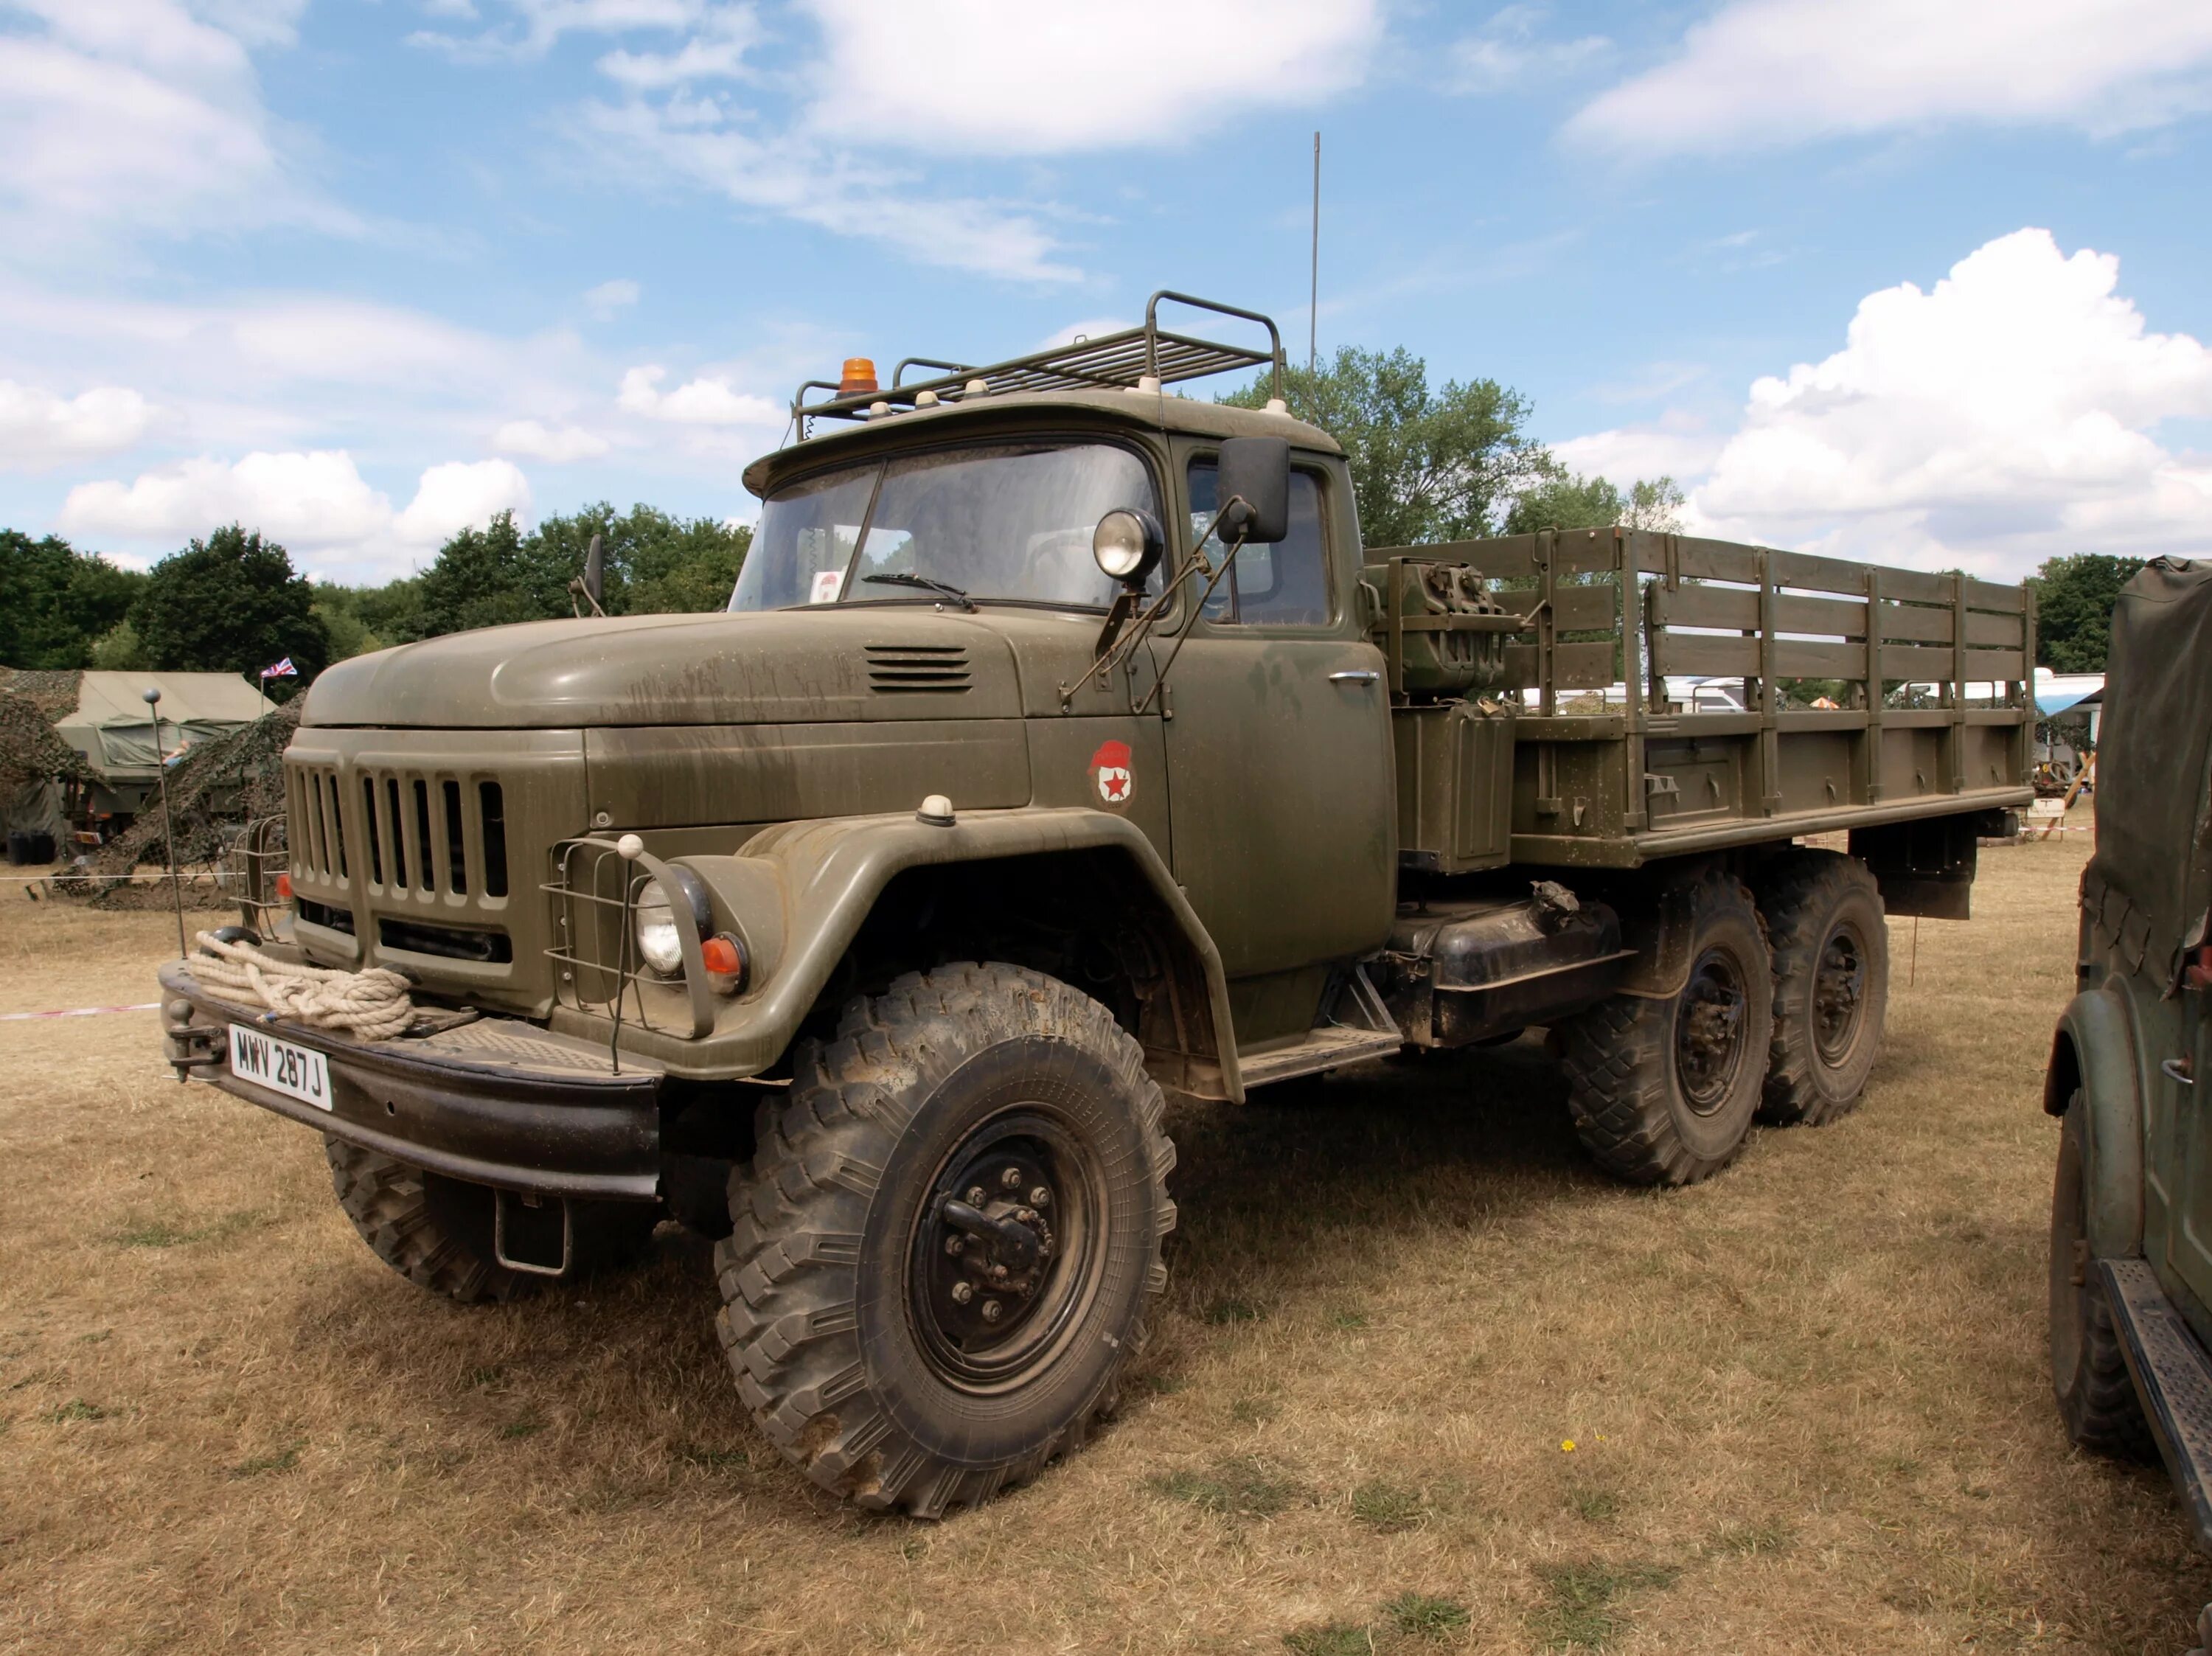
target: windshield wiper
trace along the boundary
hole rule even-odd
[[[862,576],[864,583],[902,585],[933,591],[959,604],[969,612],[976,612],[979,608],[967,592],[955,585],[906,571]]]

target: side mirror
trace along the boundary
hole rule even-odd
[[[1235,541],[1240,534],[1247,543],[1273,543],[1287,538],[1289,527],[1290,446],[1285,439],[1271,437],[1243,437],[1224,440],[1218,452],[1217,499],[1223,501],[1242,500],[1226,512],[1218,532],[1224,543]]]
[[[604,552],[601,535],[595,533],[590,540],[586,555],[583,574],[584,590],[596,610],[602,607],[604,594]]]

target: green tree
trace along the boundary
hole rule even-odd
[[[2027,583],[2035,594],[2037,607],[2037,664],[2060,672],[2102,672],[2106,668],[2112,611],[2121,588],[2142,566],[2143,561],[2098,553],[2083,553],[2047,560]]]
[[[1345,448],[1358,499],[1364,542],[1376,547],[1467,538],[1496,532],[1510,501],[1557,470],[1546,450],[1522,429],[1530,409],[1527,398],[1489,379],[1447,382],[1440,391],[1431,390],[1425,362],[1401,347],[1385,354],[1345,347],[1319,371],[1290,367],[1284,377],[1286,399],[1293,414],[1331,434]],[[1221,399],[1240,406],[1261,407],[1273,393],[1273,376],[1264,373],[1249,385]]]
[[[254,680],[261,669],[289,656],[299,670],[297,679],[269,681],[272,699],[284,699],[313,679],[330,658],[328,637],[323,622],[314,612],[314,590],[295,569],[283,547],[232,524],[156,564],[128,616],[146,664],[156,670],[230,671]]]
[[[94,643],[122,621],[147,580],[143,574],[119,568],[95,555],[79,551],[64,540],[51,535],[35,540],[16,531],[0,531],[0,664],[31,669],[74,669],[91,664]]]
[[[641,503],[624,514],[600,501],[570,515],[552,516],[526,535],[504,513],[483,530],[466,529],[447,541],[431,566],[409,581],[324,598],[327,606],[345,605],[367,632],[386,642],[397,642],[513,622],[567,616],[574,610],[568,583],[581,573],[591,537],[600,536],[605,567],[603,604],[610,615],[712,610],[724,607],[750,541],[750,529],[706,518],[683,519]]]
[[[563,588],[568,575],[542,567],[532,537],[524,537],[510,512],[501,512],[483,529],[465,528],[443,544],[434,561],[417,577],[419,609],[402,632],[402,638],[425,637],[553,616],[569,612]]]
[[[1662,475],[1656,479],[1638,481],[1632,488],[1619,521],[1625,527],[1654,532],[1679,532],[1681,525],[1680,510],[1686,504],[1686,494],[1669,475]]]
[[[1616,525],[1659,533],[1679,531],[1684,494],[1670,476],[1637,481],[1626,495],[1603,476],[1586,477],[1559,469],[1544,477],[1516,498],[1504,523],[1502,533],[1520,534],[1545,530],[1584,529]]]
[[[1526,534],[1545,530],[1584,529],[1609,526],[1621,522],[1627,505],[1618,488],[1603,476],[1583,477],[1563,470],[1538,482],[1516,498],[1501,526],[1504,534]]]

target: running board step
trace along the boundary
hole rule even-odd
[[[1297,1045],[1240,1058],[1240,1071],[1244,1086],[1250,1088],[1316,1073],[1351,1063],[1396,1052],[1403,1046],[1403,1037],[1395,1030],[1382,1032],[1333,1027],[1315,1030]]]
[[[2212,1363],[2160,1283],[2149,1262],[2137,1259],[2100,1260],[2098,1265],[2119,1333],[2124,1357],[2176,1489],[2187,1506],[2200,1543],[2212,1547],[2212,1500],[2208,1500],[2207,1478],[2212,1475]]]

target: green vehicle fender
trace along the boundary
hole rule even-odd
[[[2044,1107],[2051,1116],[2063,1116],[2078,1096],[2083,1111],[2087,1232],[2095,1257],[2118,1259],[2141,1256],[2144,1233],[2144,1129],[2138,1046],[2126,983],[2116,978],[2076,995],[2059,1017],[2045,1077]]]
[[[1218,949],[1148,837],[1126,817],[1080,806],[966,811],[947,824],[906,813],[793,822],[762,830],[732,855],[685,855],[672,860],[697,874],[711,892],[717,922],[738,934],[750,963],[746,990],[720,1013],[712,1033],[694,1046],[698,1058],[727,1076],[760,1073],[782,1055],[834,980],[839,967],[888,887],[902,874],[934,865],[989,862],[1006,867],[1013,881],[1106,881],[1109,901],[1122,906],[1146,931],[1162,964],[1169,1008],[1139,1033],[1161,1083],[1193,1095],[1243,1101],[1226,981]]]

